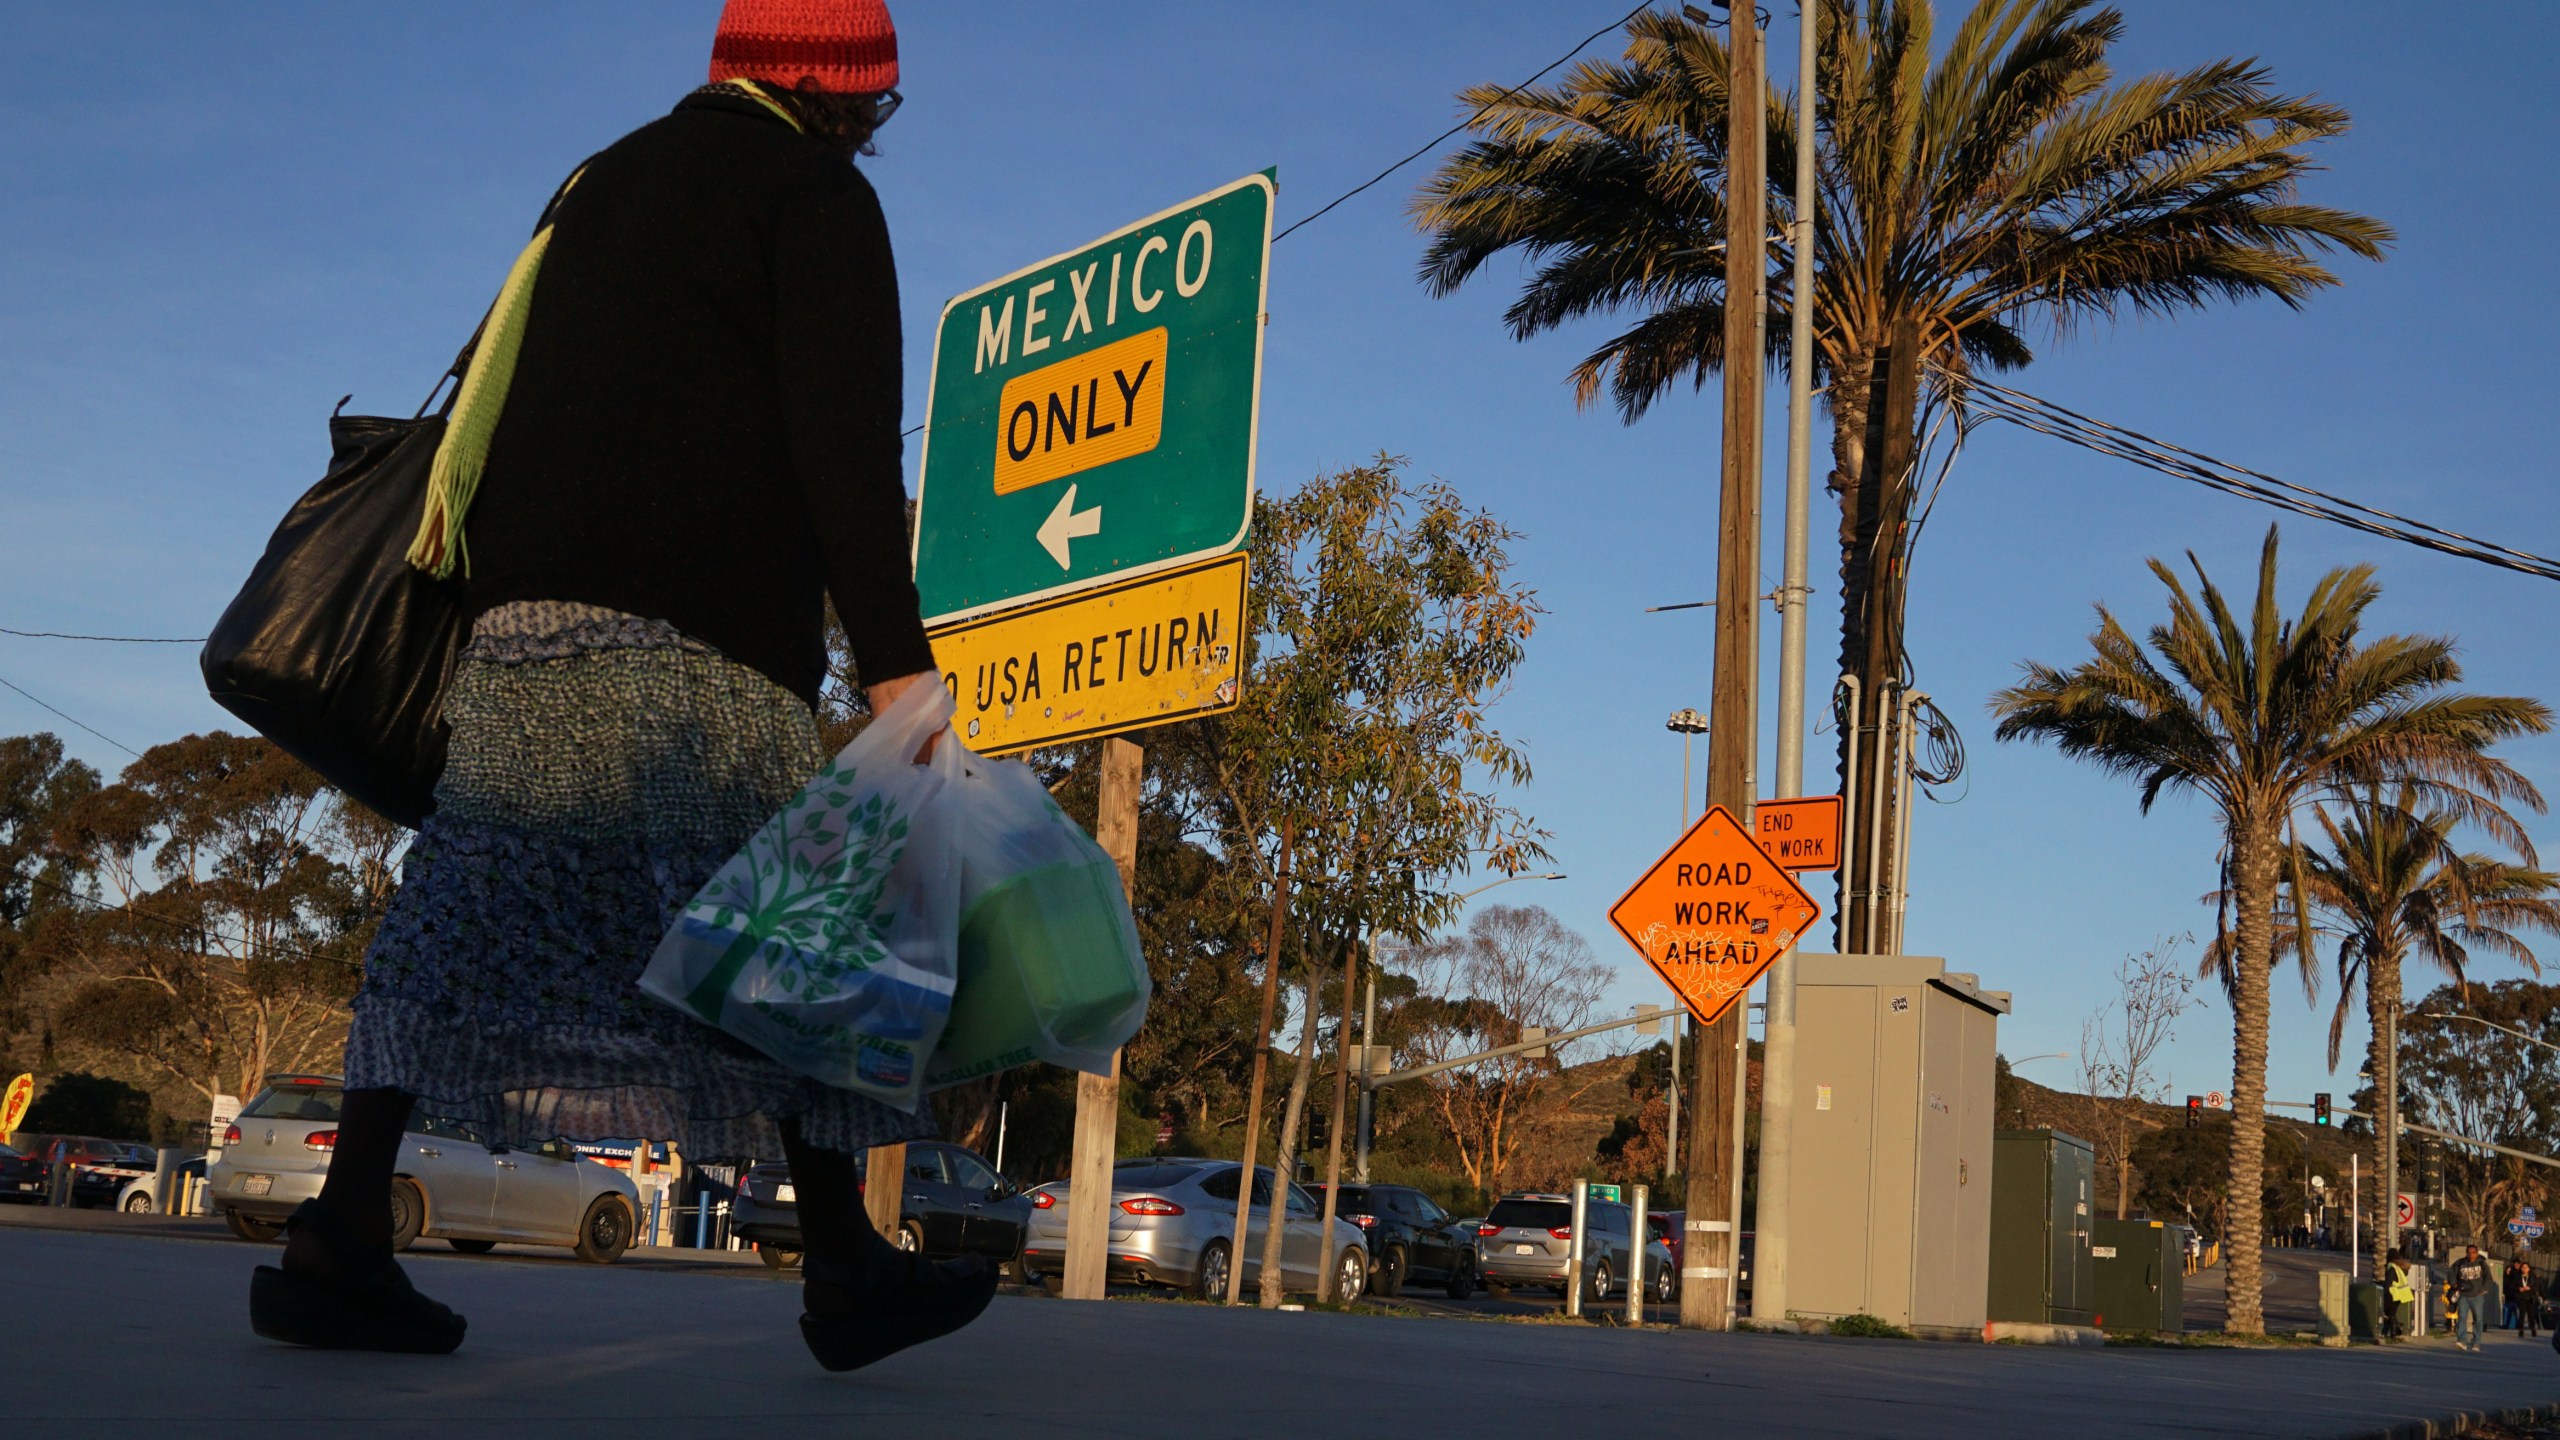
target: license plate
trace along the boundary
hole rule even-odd
[[[1537,1247],[1530,1244],[1516,1244],[1513,1248],[1516,1255],[1530,1255],[1537,1252]]]
[[[270,1195],[275,1178],[271,1175],[252,1174],[243,1177],[241,1191],[243,1195],[255,1197]]]
[[[16,1188],[22,1191],[34,1191],[41,1188],[41,1182],[31,1181],[22,1181],[17,1184]]]
[[[775,1192],[775,1203],[796,1203],[796,1193],[794,1185],[787,1183],[777,1185]]]

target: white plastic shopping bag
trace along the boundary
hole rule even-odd
[[[926,1071],[926,1088],[937,1089],[1039,1060],[1095,1074],[1109,1074],[1112,1056],[1143,1023],[1152,990],[1120,873],[1096,842],[1062,812],[1034,773],[1020,762],[985,759],[945,741],[959,756],[961,891],[958,987],[950,1017]]]
[[[952,1008],[960,904],[958,778],[964,753],[947,734],[927,765],[912,757],[951,720],[954,704],[941,684],[920,683],[910,689],[847,746],[722,868],[681,913],[639,981],[642,990],[734,1036],[794,1070],[913,1112],[923,1099],[925,1068]]]

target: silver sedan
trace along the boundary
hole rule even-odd
[[[610,1264],[633,1242],[640,1210],[637,1188],[623,1172],[583,1160],[562,1142],[526,1149],[483,1141],[451,1121],[413,1113],[395,1169],[392,1198],[396,1248],[405,1248],[422,1236],[446,1239],[456,1250],[483,1254],[501,1242],[569,1246],[584,1260]],[[221,1138],[224,1145],[208,1169],[209,1199],[241,1238],[272,1241],[296,1205],[318,1193],[336,1143],[341,1090],[337,1077],[276,1075]]]
[[[1234,1161],[1155,1158],[1124,1160],[1115,1166],[1106,1252],[1108,1277],[1113,1281],[1186,1290],[1202,1298],[1223,1298],[1231,1266],[1236,1202],[1243,1186],[1241,1165]],[[1369,1263],[1365,1240],[1358,1227],[1337,1217],[1328,1237],[1318,1205],[1303,1189],[1289,1184],[1284,1202],[1281,1263],[1284,1289],[1313,1292],[1321,1267],[1332,1266],[1337,1300],[1357,1299],[1366,1289]],[[1059,1180],[1030,1191],[1032,1211],[1022,1259],[1027,1280],[1063,1272],[1071,1197],[1069,1183]],[[1267,1167],[1256,1167],[1243,1265],[1245,1285],[1258,1285],[1274,1173]]]

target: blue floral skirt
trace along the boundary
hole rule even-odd
[[[496,1141],[672,1139],[698,1160],[779,1155],[778,1122],[792,1118],[810,1143],[846,1151],[931,1135],[931,1121],[804,1077],[642,993],[635,984],[670,923],[713,873],[816,772],[823,759],[811,711],[791,692],[663,623],[588,605],[529,601],[496,609],[477,621],[446,700],[451,740],[435,813],[414,838],[356,998],[344,1069],[349,1087],[397,1087]]]

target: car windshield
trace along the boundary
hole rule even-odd
[[[259,1094],[241,1114],[241,1118],[335,1122],[340,1118],[342,1092],[339,1086],[318,1084],[288,1084],[273,1087]]]
[[[1571,1223],[1571,1207],[1568,1202],[1552,1200],[1505,1199],[1494,1205],[1487,1218],[1487,1223],[1499,1227],[1551,1230],[1569,1227]]]

